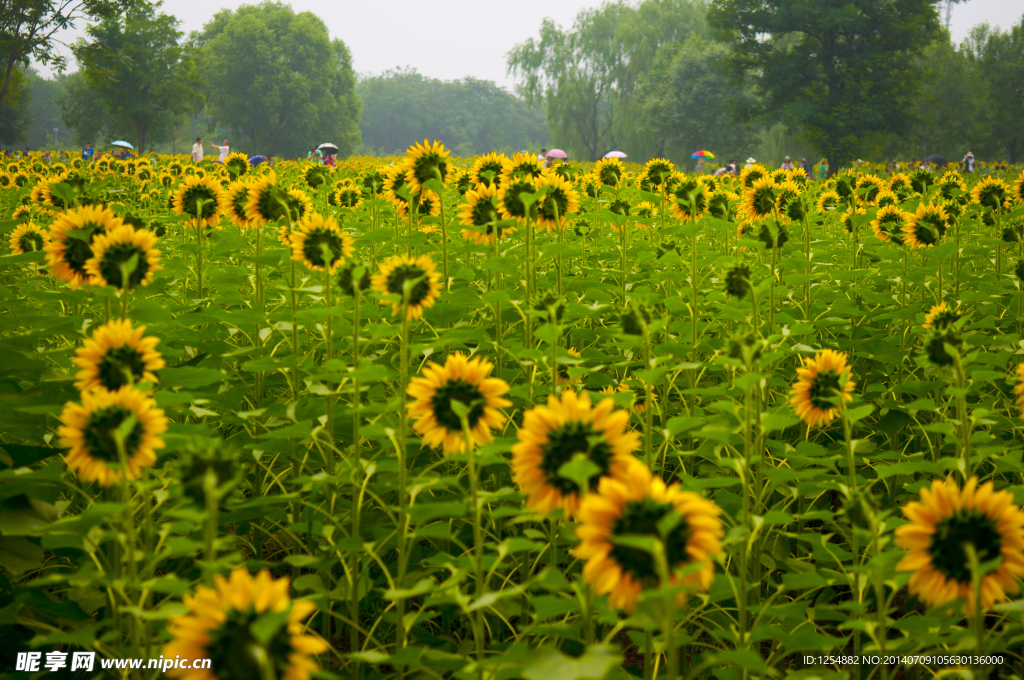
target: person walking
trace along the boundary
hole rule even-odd
[[[828,174],[828,162],[826,158],[822,158],[819,162],[818,167],[818,175],[820,179],[826,178]]]
[[[800,166],[809,181],[812,177],[811,169],[809,163],[805,157],[800,157]]]
[[[202,142],[202,137],[197,137],[194,145],[193,145],[191,154],[192,162],[196,164],[202,163],[204,155],[203,143]]]
[[[218,162],[223,163],[227,157],[229,153],[229,141],[225,138],[221,146],[211,143],[211,146],[219,151],[219,155]]]
[[[92,146],[92,142],[86,142],[84,147],[82,151],[82,159],[87,162],[92,161],[96,150]]]

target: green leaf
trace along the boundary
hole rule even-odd
[[[618,647],[614,645],[599,645],[588,646],[580,657],[567,656],[554,647],[542,647],[532,654],[524,665],[522,671],[522,677],[529,680],[602,680],[621,664],[622,657]]]

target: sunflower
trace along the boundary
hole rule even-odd
[[[932,306],[926,316],[923,328],[930,330],[944,330],[954,324],[960,319],[961,315],[958,311],[949,308],[944,301],[939,304]]]
[[[152,282],[155,272],[163,269],[159,264],[160,251],[155,248],[158,238],[154,233],[146,229],[136,229],[128,223],[97,235],[92,242],[93,256],[85,264],[85,270],[92,278],[90,283],[122,289],[133,289],[139,286],[146,286]],[[128,279],[125,283],[123,267],[135,258],[135,268],[128,274]]]
[[[639,414],[647,410],[646,391],[647,384],[643,379],[638,379],[632,382],[639,382],[637,386],[630,385],[628,381],[620,382],[616,387],[608,386],[602,388],[601,394],[611,395],[615,393],[629,393],[632,397],[632,412]],[[654,402],[657,402],[657,395],[652,386],[651,397]]]
[[[441,208],[441,199],[434,191],[427,189],[422,189],[415,202],[416,215],[421,216],[439,216]],[[400,216],[405,216],[405,203],[398,206],[400,210]]]
[[[144,335],[146,327],[142,326],[133,329],[130,320],[113,320],[97,328],[77,351],[72,363],[81,369],[76,376],[75,388],[82,392],[99,389],[115,392],[124,386],[143,381],[154,383],[159,382],[155,373],[166,365],[156,347],[159,341],[156,337]]]
[[[643,219],[654,219],[659,213],[658,208],[653,204],[648,201],[640,201],[636,207],[635,217]],[[646,229],[648,225],[644,223],[637,223],[637,228]]]
[[[1019,363],[1017,367],[1017,379],[1014,386],[1015,402],[1019,410],[1021,419],[1024,419],[1024,363]]]
[[[972,202],[991,212],[1001,210],[1008,201],[1011,195],[1011,189],[1004,180],[991,177],[986,177],[980,181],[976,183],[971,192]]]
[[[876,237],[883,242],[891,241],[898,244],[902,243],[904,229],[911,219],[911,215],[893,204],[878,209],[874,218],[870,223]]]
[[[26,172],[22,171],[16,171],[12,176],[14,184],[20,188],[24,188],[29,182],[29,176]]]
[[[5,172],[0,171],[0,189],[5,189],[10,188],[14,185],[14,181],[13,177]]]
[[[354,242],[351,236],[341,230],[334,217],[323,218],[319,213],[313,212],[310,216],[295,226],[290,232],[291,260],[303,262],[308,268],[318,271],[324,271],[326,266],[333,275],[335,269],[354,253]]]
[[[232,223],[241,229],[249,228],[250,224],[246,209],[248,202],[248,193],[251,187],[251,182],[247,179],[240,179],[231,182],[225,191],[225,209],[224,213]]]
[[[331,172],[330,166],[325,166],[315,163],[309,163],[301,173],[302,181],[309,187],[315,190],[321,185],[329,183]]]
[[[363,203],[362,188],[350,180],[346,180],[338,186],[331,196],[337,206],[354,211],[360,207]]]
[[[30,221],[19,225],[12,232],[9,240],[11,248],[13,254],[22,254],[30,252],[43,251],[48,241],[48,236],[41,227]]]
[[[1014,181],[1012,189],[1012,195],[1015,200],[1020,203],[1024,203],[1024,173],[1023,171],[1019,177]]]
[[[392,202],[406,202],[405,198],[398,195],[398,191],[405,188],[405,191],[409,191],[406,181],[405,176],[408,169],[408,158],[403,158],[394,165],[384,168],[384,182],[383,197]]]
[[[887,188],[886,183],[880,178],[871,174],[865,174],[857,178],[855,185],[855,195],[858,203],[862,206],[872,206],[877,205],[878,196],[882,190]]]
[[[778,188],[775,182],[769,177],[764,177],[755,181],[750,187],[744,190],[738,210],[739,214],[752,221],[763,219],[769,216],[775,211]]]
[[[477,158],[469,170],[468,175],[470,182],[477,187],[483,186],[488,188],[492,187],[496,188],[503,170],[506,162],[511,163],[509,159],[502,154],[492,152]]]
[[[608,158],[603,158],[594,166],[594,172],[600,183],[606,186],[617,187],[623,175],[623,167],[619,158],[613,157]]]
[[[502,238],[508,233],[514,232],[515,228],[504,228],[495,226],[500,218],[498,211],[498,186],[495,182],[491,184],[479,184],[473,189],[468,190],[465,195],[466,203],[460,205],[458,214],[460,225],[473,228],[461,230],[461,235],[468,240],[473,240],[475,244],[493,243],[496,229],[498,238]]]
[[[740,264],[729,269],[725,277],[725,287],[728,294],[739,299],[743,298],[752,287],[752,281],[750,268],[746,265]]]
[[[669,209],[674,217],[682,223],[701,218],[707,211],[711,194],[706,185],[694,178],[682,176],[682,180],[674,183],[672,187],[668,192],[670,196]]]
[[[754,164],[749,167],[744,168],[741,172],[739,177],[740,185],[744,191],[752,188],[756,182],[765,178],[769,175],[766,168],[759,164]]]
[[[846,233],[853,233],[854,229],[857,225],[854,220],[854,216],[861,216],[866,215],[866,209],[861,207],[850,207],[840,215],[840,221]]]
[[[392,314],[397,315],[407,303],[405,310],[405,320],[414,320],[422,317],[424,309],[433,306],[441,293],[440,274],[436,270],[434,262],[426,254],[415,258],[406,255],[392,257],[379,265],[379,273],[372,276],[372,288],[382,295],[394,295],[401,299],[395,302],[381,300],[381,305],[392,304]],[[409,285],[407,301],[403,300],[405,285],[408,281]]]
[[[588,491],[594,490],[602,477],[622,478],[630,465],[637,462],[633,455],[640,445],[639,435],[629,430],[630,412],[615,407],[614,401],[608,397],[593,407],[589,394],[565,389],[559,396],[549,394],[547,404],[534,407],[524,414],[523,423],[517,433],[518,442],[512,447],[513,458],[511,464],[514,480],[527,497],[527,506],[541,514],[562,508],[566,518],[573,516],[579,508],[579,481],[560,476],[559,470],[577,456],[583,456],[599,469],[587,481]]]
[[[903,513],[909,523],[895,529],[895,544],[908,552],[897,565],[897,571],[912,572],[908,585],[911,592],[931,606],[940,606],[957,599],[966,599],[965,613],[972,614],[976,603],[971,571],[964,544],[973,545],[979,563],[998,562],[998,567],[981,577],[981,607],[986,610],[1007,599],[1007,593],[1019,593],[1018,578],[1024,576],[1024,513],[1014,502],[1009,491],[995,491],[992,481],[980,485],[976,476],[969,479],[961,490],[951,477],[944,480],[934,480],[930,487],[921,488],[920,501],[913,501],[904,506]]]
[[[536,188],[550,187],[548,193],[540,203],[537,215],[538,225],[550,233],[555,229],[563,229],[570,215],[579,212],[579,196],[570,182],[554,173],[546,173],[536,180]]]
[[[65,212],[50,226],[48,243],[43,247],[47,254],[47,264],[53,276],[66,283],[74,290],[83,283],[89,282],[91,276],[85,266],[94,255],[92,245],[98,235],[120,228],[124,225],[123,220],[108,209],[104,209],[89,205]],[[88,239],[84,238],[84,233],[89,233]]]
[[[251,167],[248,161],[246,154],[239,152],[230,152],[224,161],[225,168],[232,170],[235,177],[241,177],[247,174]]]
[[[936,185],[943,199],[948,202],[954,202],[960,204],[966,204],[970,199],[970,195],[966,193],[967,185],[964,179],[955,171],[950,171],[945,174]]]
[[[541,176],[544,171],[543,165],[531,154],[516,153],[511,160],[504,157],[500,183],[505,184],[517,178],[524,177],[535,179]]]
[[[503,181],[499,188],[497,195],[499,213],[502,219],[510,219],[525,220],[529,217],[536,217],[539,208],[538,203],[543,201],[543,197],[530,206],[529,216],[527,213],[527,206],[520,196],[523,193],[536,193],[536,181],[532,177],[525,175]]]
[[[304,620],[316,611],[316,606],[308,600],[290,601],[288,576],[274,580],[266,568],[253,577],[245,567],[237,567],[226,577],[214,575],[214,587],[197,586],[195,595],[185,595],[183,603],[190,613],[172,616],[167,627],[174,639],[164,646],[163,655],[168,658],[210,659],[210,669],[171,669],[166,673],[171,677],[187,680],[244,680],[269,676],[287,680],[308,680],[320,668],[312,656],[330,650],[329,645],[318,637],[304,633]],[[254,636],[255,625],[264,615],[287,617],[269,640],[261,640]]]
[[[142,467],[152,466],[156,460],[155,449],[163,448],[164,443],[159,437],[167,428],[167,420],[149,396],[130,386],[124,386],[116,391],[92,390],[81,394],[82,404],[67,402],[61,416],[62,426],[57,429],[61,446],[71,450],[66,459],[69,467],[84,481],[96,481],[105,487],[121,481],[123,473],[130,479],[138,478]],[[131,421],[131,430],[123,435],[123,441],[119,441],[119,432],[126,422]],[[122,455],[127,464],[127,470],[121,469]]]
[[[493,441],[491,430],[503,427],[506,419],[499,409],[511,406],[511,402],[502,397],[510,388],[505,381],[489,376],[494,364],[480,357],[471,359],[459,352],[448,356],[443,366],[430,361],[422,371],[422,377],[413,378],[407,387],[406,393],[417,401],[408,404],[408,416],[415,419],[413,430],[421,436],[424,445],[442,449],[445,454],[457,454],[466,451],[467,445],[473,447]],[[462,403],[469,411],[466,420],[469,430],[465,432],[461,419],[450,406],[453,400]]]
[[[597,493],[588,495],[580,504],[576,534],[581,543],[572,551],[576,557],[587,560],[583,568],[583,577],[599,595],[608,594],[610,607],[632,611],[642,590],[659,585],[658,569],[653,555],[643,549],[612,542],[617,538],[629,536],[662,540],[672,585],[688,586],[692,590],[707,590],[714,576],[714,558],[722,554],[723,529],[718,506],[694,493],[683,491],[678,483],[667,485],[639,461],[633,461],[621,478],[605,477],[598,482]],[[664,537],[660,531],[665,519],[672,515],[678,520]],[[690,573],[681,577],[676,572],[686,567]]]
[[[373,196],[382,194],[384,190],[385,177],[382,167],[368,172],[360,178],[359,183],[368,195]]]
[[[566,351],[570,358],[560,357],[557,363],[557,384],[570,386],[576,388],[582,381],[582,377],[572,377],[569,372],[569,367],[577,365],[582,362],[573,359],[583,359],[581,354],[575,347],[571,347]]]
[[[877,196],[876,200],[876,204],[879,208],[895,206],[898,206],[900,199],[896,194],[887,189],[883,189]]]
[[[300,222],[309,209],[310,199],[299,189],[291,188],[286,190],[278,185],[276,171],[270,170],[268,174],[250,184],[245,212],[251,226],[258,228],[286,217],[293,222]]]
[[[449,153],[441,142],[435,141],[431,144],[425,138],[422,144],[416,143],[406,151],[406,165],[405,180],[411,194],[415,195],[423,192],[423,184],[432,179],[437,179],[442,185],[447,182],[450,164]]]
[[[650,189],[656,192],[660,190],[674,171],[674,164],[669,160],[662,158],[655,158],[650,160],[645,164],[642,175],[649,183]]]
[[[841,403],[852,401],[852,392],[856,384],[850,377],[851,369],[847,362],[847,354],[827,349],[816,354],[813,359],[802,358],[802,367],[797,368],[798,380],[792,385],[790,404],[794,406],[797,415],[810,426],[829,425],[840,409]]]
[[[910,178],[906,173],[898,172],[893,174],[888,183],[888,189],[902,199],[909,197],[914,191]]]
[[[210,178],[194,176],[187,176],[183,182],[173,193],[173,208],[176,214],[189,216],[189,224],[201,227],[211,227],[219,225],[221,215],[228,213],[230,209],[226,202],[223,190],[219,183]],[[195,224],[197,218],[199,223]]]
[[[940,205],[920,203],[914,214],[910,214],[910,218],[903,228],[904,243],[913,248],[919,248],[934,245],[941,240],[950,224],[950,219],[944,207]]]
[[[776,205],[780,215],[790,220],[802,220],[804,216],[804,204],[800,197],[802,193],[802,188],[790,178],[781,183],[777,183],[777,188]]]

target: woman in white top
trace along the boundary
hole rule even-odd
[[[219,160],[222,164],[224,162],[229,153],[229,149],[228,140],[224,139],[221,146],[211,143],[211,146],[219,151]]]

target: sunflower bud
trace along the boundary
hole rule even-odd
[[[370,285],[370,276],[368,267],[353,262],[341,268],[337,277],[338,286],[345,295],[354,296],[356,291],[354,281],[355,271],[362,267],[363,273],[358,282],[358,290],[361,292],[369,289]]]
[[[962,339],[956,326],[950,326],[941,330],[934,330],[927,335],[924,344],[924,353],[930,363],[937,366],[951,366],[956,359],[946,349],[947,344],[958,351],[963,343]]]
[[[646,334],[648,326],[651,320],[649,312],[641,305],[635,304],[631,304],[627,310],[622,314],[621,318],[622,332],[628,335],[641,336]]]
[[[560,323],[564,314],[565,308],[565,304],[564,300],[554,294],[549,292],[540,300],[535,304],[534,309],[545,314],[556,323]]]
[[[725,286],[727,294],[737,298],[743,298],[751,287],[751,273],[749,267],[745,265],[737,265],[728,271],[725,278]]]

